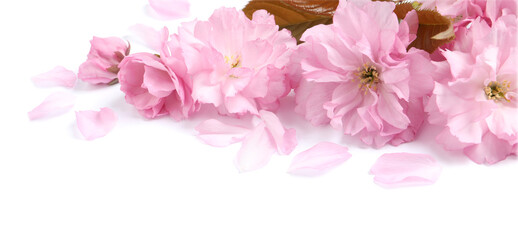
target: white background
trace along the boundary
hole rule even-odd
[[[3,1],[0,11],[0,75],[1,79],[0,170],[0,239],[183,239],[493,239],[518,239],[518,163],[515,157],[490,167],[474,164],[461,154],[445,152],[432,140],[437,129],[426,127],[416,141],[396,148],[389,146],[376,150],[362,146],[355,140],[327,127],[313,127],[292,111],[294,100],[290,97],[283,101],[283,108],[279,116],[286,126],[296,128],[300,144],[290,156],[275,156],[267,167],[255,172],[240,174],[232,164],[239,145],[223,148],[209,147],[194,137],[194,126],[214,114],[205,110],[187,121],[175,122],[168,118],[150,121],[143,118],[126,102],[117,87],[93,87],[81,82],[72,90],[61,88],[36,88],[30,81],[31,76],[47,71],[59,64],[75,71],[86,58],[92,36],[128,36],[127,28],[136,23],[148,24],[157,28],[166,25],[175,33],[178,21],[163,21],[148,17],[145,8],[147,0],[107,0],[71,1],[67,0]],[[386,190],[374,184],[368,170],[380,155],[388,152],[411,152],[432,154],[445,167],[439,181],[430,186]],[[83,141],[76,128],[74,112],[46,120],[29,121],[26,113],[55,91],[71,91],[78,97],[74,110],[91,110],[107,107],[114,109],[120,119],[116,128],[105,137],[94,141]],[[285,173],[293,156],[324,139],[349,146],[353,158],[324,176],[313,178],[295,177]],[[192,0],[191,18],[207,19],[213,10],[221,6],[242,7],[247,1]],[[134,44],[134,52],[144,49]]]

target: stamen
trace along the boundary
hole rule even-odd
[[[239,66],[241,66],[240,57],[241,56],[237,56],[237,57],[233,55],[234,56],[229,57],[227,56],[223,57],[225,58],[225,62],[228,64],[230,64],[231,68],[241,67]]]
[[[506,96],[507,93],[510,88],[510,82],[508,81],[504,81],[500,82],[496,81],[491,81],[488,85],[484,87],[484,91],[488,100],[495,100],[493,101],[498,102],[503,99],[509,102],[510,101]]]
[[[364,90],[365,95],[367,93],[369,89],[371,89],[375,91],[377,90],[377,84],[381,82],[379,78],[379,74],[375,66],[367,65],[369,64],[364,64],[363,67],[358,68],[358,70],[356,74],[358,76],[359,80],[359,88]]]

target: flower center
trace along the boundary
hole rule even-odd
[[[240,67],[241,65],[241,60],[239,55],[236,56],[234,55],[230,56],[225,56],[225,61],[228,65],[229,63],[232,69],[233,68]]]
[[[496,81],[491,81],[488,85],[484,87],[484,91],[488,100],[493,100],[496,102],[500,101],[503,99],[507,101],[511,101],[505,97],[510,87],[510,82],[508,81],[504,81],[500,82]]]
[[[364,64],[363,67],[358,68],[358,72],[356,74],[358,77],[360,82],[359,85],[360,89],[362,89],[366,92],[370,89],[374,90],[374,92],[377,88],[377,84],[381,82],[379,78],[379,74],[376,68],[376,67],[366,64]]]

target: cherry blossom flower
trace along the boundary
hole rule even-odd
[[[241,115],[249,113],[257,115],[260,109],[272,111],[278,108],[279,98],[287,95],[291,89],[290,83],[286,76],[286,66],[292,52],[296,45],[296,41],[287,30],[279,31],[279,27],[275,24],[274,17],[263,10],[255,11],[252,21],[246,17],[243,12],[230,8],[222,8],[215,11],[208,21],[197,21],[183,24],[179,29],[179,35],[187,68],[193,82],[193,98],[202,103],[213,104],[221,114],[236,115]]]
[[[433,82],[431,76],[435,70],[426,52],[415,49],[405,50],[414,38],[417,28],[417,16],[414,10],[400,23],[393,12],[395,4],[388,2],[354,1],[342,1],[335,13],[332,25],[318,25],[306,31],[302,37],[303,42],[292,59],[300,59],[300,68],[302,72],[302,78],[296,89],[296,111],[304,116],[315,125],[330,123],[335,128],[340,129],[346,134],[360,137],[363,142],[379,147],[389,143],[395,145],[413,140],[424,119],[423,97],[431,93]]]
[[[128,44],[122,39],[115,37],[102,38],[94,37],[91,41],[91,48],[87,60],[79,67],[78,76],[81,80],[94,84],[108,84],[115,80],[116,80],[119,69],[118,64],[129,54],[130,48]]]
[[[191,95],[192,83],[189,77],[182,55],[177,53],[180,51],[178,38],[173,34],[167,42],[168,31],[165,27],[162,31],[162,38],[163,48],[160,55],[148,53],[138,53],[130,55],[123,60],[120,64],[120,71],[118,75],[121,85],[121,89],[126,95],[125,97],[127,102],[135,106],[140,113],[147,118],[153,118],[164,115],[169,115],[176,120],[181,120],[186,118],[192,113],[199,109],[199,105],[192,99]]]
[[[430,115],[429,122],[445,127],[437,137],[437,141],[449,150],[461,150],[472,160],[478,163],[485,163],[492,164],[505,159],[510,155],[516,155],[516,148],[518,141],[518,128],[516,124],[518,117],[516,55],[516,15],[506,15],[501,17],[490,27],[487,22],[479,18],[474,21],[461,41],[456,42],[452,50],[445,50],[443,54],[450,66],[451,77],[448,82],[435,83],[434,94],[431,98],[427,108]]]

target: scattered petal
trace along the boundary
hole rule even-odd
[[[242,141],[245,137],[251,130],[247,128],[235,125],[227,124],[215,119],[210,119],[203,122],[194,129],[199,132],[198,137],[207,144],[217,147],[223,147]]]
[[[86,140],[92,140],[97,138],[102,137],[109,133],[115,126],[117,121],[117,117],[114,112],[114,111],[109,108],[101,108],[101,111],[80,111],[76,112],[77,127]]]
[[[62,114],[72,109],[75,103],[75,97],[73,94],[65,92],[58,92],[50,95],[39,105],[29,112],[28,111],[28,116],[30,120],[52,117]]]
[[[430,156],[425,154],[399,153],[389,153],[381,156],[370,170],[370,174],[374,175],[374,182],[380,186],[390,188],[394,187],[426,185],[433,184],[438,178],[442,168],[436,160]]]
[[[266,165],[269,161],[276,149],[270,138],[270,134],[266,131],[266,127],[264,123],[260,123],[253,129],[251,133],[246,136],[238,153],[235,163],[236,167],[242,172],[250,171],[258,169]]]
[[[333,168],[339,165],[344,162],[352,156],[348,151],[348,148],[334,143],[326,142],[321,142],[311,148],[296,155],[293,160],[289,168],[288,172],[295,175],[308,176],[315,176],[323,174]]]
[[[48,87],[61,86],[71,88],[75,85],[77,78],[75,73],[61,66],[56,66],[55,68],[47,72],[40,74],[36,76],[32,77],[32,80],[35,85],[39,87]]]
[[[170,19],[176,19],[188,17],[189,15],[190,3],[186,0],[149,0],[149,4],[154,11],[164,17],[166,17]]]
[[[277,153],[284,155],[289,155],[294,149],[297,145],[296,133],[295,129],[288,129],[284,128],[282,124],[278,118],[274,113],[268,111],[262,110],[259,113],[262,120],[263,120],[268,131],[271,135],[277,148]]]

